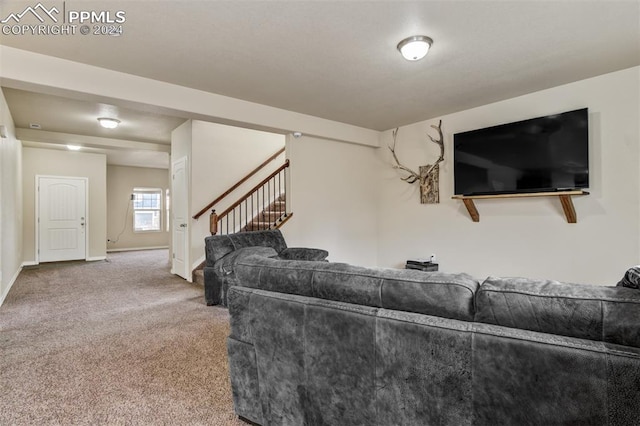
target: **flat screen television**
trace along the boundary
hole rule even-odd
[[[454,134],[454,191],[456,195],[480,195],[507,194],[531,192],[548,192],[589,187],[588,122],[588,108],[577,110]]]

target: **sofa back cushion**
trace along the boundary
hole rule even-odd
[[[640,291],[621,287],[607,287],[562,283],[555,281],[518,278],[500,278],[490,277],[480,287],[476,295],[476,321],[510,327],[606,342],[629,346],[640,347]]]
[[[233,241],[226,235],[215,235],[211,236],[205,237],[205,252],[206,266],[213,267],[217,261],[221,259],[228,254],[234,251]]]
[[[219,260],[228,254],[236,250],[247,247],[271,247],[278,253],[287,248],[287,246],[281,231],[277,229],[268,230],[248,232],[244,232],[233,234],[209,236],[205,238],[206,265],[212,267]]]
[[[468,275],[393,269],[367,268],[338,263],[280,260],[256,256],[248,256],[238,260],[235,269],[237,284],[241,286],[332,300],[354,304],[412,312],[470,321],[474,318],[474,296],[479,283]]]

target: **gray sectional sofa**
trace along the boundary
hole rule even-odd
[[[228,294],[231,329],[228,344],[231,382],[236,413],[243,418],[260,425],[458,425],[640,425],[640,290],[618,287],[600,287],[535,280],[490,278],[481,284],[466,274],[364,268],[338,263],[285,260],[253,254],[235,259],[235,281]]]

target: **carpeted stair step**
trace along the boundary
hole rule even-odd
[[[193,283],[198,284],[204,286],[204,271],[201,269],[197,269],[193,271]]]
[[[252,231],[263,230],[270,229],[273,224],[273,222],[269,222],[253,221],[248,224],[243,228],[242,228],[241,232]]]
[[[259,216],[259,220],[267,222],[271,222],[275,221],[285,214],[284,210],[279,211],[277,210],[264,210]]]
[[[273,228],[278,224],[285,220],[287,215],[286,195],[284,194],[279,196],[276,200],[272,202],[262,211],[257,214],[251,221],[241,228],[239,232],[243,232],[265,230]]]

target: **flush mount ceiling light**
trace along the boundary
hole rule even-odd
[[[81,148],[81,146],[77,145],[73,145],[69,144],[65,146],[68,148],[66,149],[73,151],[79,151]]]
[[[397,48],[405,59],[412,61],[416,61],[421,59],[427,54],[429,49],[433,43],[433,40],[426,36],[418,35],[409,37],[401,41],[397,46]]]
[[[115,128],[119,125],[120,121],[116,119],[112,118],[111,118],[102,117],[97,119],[102,127],[110,129],[114,129]]]

